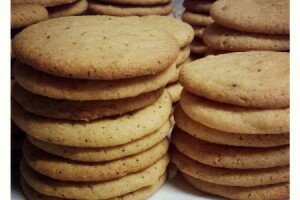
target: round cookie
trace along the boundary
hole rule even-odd
[[[195,37],[200,39],[201,38],[203,37],[203,34],[206,27],[200,26],[193,26],[194,31],[195,33]]]
[[[223,185],[249,187],[254,186],[275,184],[289,182],[289,166],[280,167],[265,169],[253,169],[247,170],[229,169],[213,167],[206,165],[204,165],[184,155],[174,148],[172,152],[172,160],[180,171],[193,177],[210,183]]]
[[[24,89],[16,83],[12,87],[12,95],[15,100],[21,105],[23,109],[29,112],[33,113],[37,115],[51,118],[71,120],[80,120],[87,121],[95,119],[103,118],[103,117],[120,115],[140,109],[150,105],[157,101],[163,93],[164,89],[162,87],[161,89],[139,95],[139,96],[121,99],[111,100],[106,100],[84,101],[62,100],[54,99],[33,94]]]
[[[210,14],[216,22],[224,26],[235,30],[247,32],[265,33],[274,34],[289,34],[290,30],[289,25],[289,0],[269,0],[265,1],[249,0],[242,0],[238,1],[234,0],[220,0],[213,4],[210,10]]]
[[[244,187],[226,186],[214,184],[203,181],[199,179],[196,179],[188,175],[184,174],[183,173],[184,178],[192,185],[197,189],[207,193],[213,194],[231,199],[238,199],[245,200],[250,198],[254,200],[269,199],[274,199],[278,200],[283,199],[289,199],[289,183],[284,183],[264,186],[248,187]]]
[[[106,80],[110,80],[130,78],[141,76],[152,75],[162,71],[172,65],[178,57],[180,47],[177,40],[170,34],[143,23],[136,24],[136,19],[107,16],[70,16],[72,17],[56,18],[52,19],[30,26],[14,37],[13,42],[13,50],[16,57],[19,61],[41,71],[58,76],[81,79]]]
[[[167,15],[171,13],[172,13],[173,9],[172,3],[171,2],[166,4],[158,5],[140,6],[142,5],[129,6],[114,4],[104,4],[98,1],[91,1],[90,3],[89,1],[88,11],[93,14],[98,14],[116,16],[135,16],[156,15]]]
[[[108,81],[68,79],[50,75],[38,71],[28,66],[15,62],[13,69],[15,78],[20,85],[27,90],[33,93],[52,98],[59,99],[78,100],[82,101],[91,100],[109,100],[126,98],[131,97],[135,97],[141,94],[150,92],[156,90],[165,86],[176,72],[175,64],[163,71],[155,75],[150,75],[142,77],[138,77],[129,79],[122,79],[117,81],[113,80]]]
[[[209,15],[205,14],[196,13],[188,11],[184,11],[182,15],[182,19],[183,21],[192,25],[203,26],[207,26],[213,23],[214,21]]]
[[[54,156],[43,151],[31,144],[29,140],[25,140],[23,147],[23,153],[27,164],[34,170],[46,176],[57,180],[68,181],[94,182],[103,181],[119,178],[142,170],[154,164],[158,160],[167,152],[169,144],[168,139],[165,139],[160,142],[154,146],[147,150],[138,154],[116,160],[111,161],[102,163],[84,163],[75,161],[71,161],[67,159]]]
[[[190,46],[188,45],[185,47],[181,48],[180,53],[179,51],[178,57],[175,63],[176,63],[177,66],[183,64],[188,58],[190,54]]]
[[[191,53],[195,54],[199,54],[203,55],[204,54],[208,51],[208,47],[202,40],[202,39],[195,38],[190,45]]]
[[[48,19],[48,13],[46,9],[42,6],[38,5],[22,4],[11,5],[11,28],[14,29],[23,27],[28,26],[35,23]]]
[[[179,101],[180,97],[180,94],[183,88],[180,84],[181,83],[173,83],[175,84],[167,85],[166,89],[169,93],[171,97],[173,103]]]
[[[116,197],[135,191],[146,186],[149,186],[156,183],[159,178],[165,173],[169,160],[168,156],[166,154],[158,161],[153,165],[146,169],[136,173],[128,175],[118,179],[114,179],[109,181],[85,183],[86,182],[71,182],[55,180],[39,174],[33,170],[28,166],[24,160],[21,161],[21,173],[24,179],[28,184],[31,187],[38,192],[48,196],[52,196],[57,197],[71,199],[105,199],[109,198]]]
[[[182,109],[180,105],[175,108],[174,114],[176,125],[181,129],[192,136],[199,139],[212,143],[227,145],[235,146],[256,147],[269,147],[286,145],[290,143],[289,133],[281,134],[244,134],[225,132],[205,126],[189,117]]]
[[[193,40],[194,36],[194,31],[192,27],[188,24],[183,22],[180,20],[173,17],[161,16],[156,16],[150,15],[152,16],[146,16],[140,17],[142,23],[145,23],[150,24],[157,28],[159,28],[168,32],[174,36],[178,41],[179,44],[181,48],[181,50],[188,47],[187,45]]]
[[[114,118],[104,118],[88,122],[72,122],[65,120],[58,120],[40,117],[23,110],[17,103],[13,102],[12,108],[12,119],[19,127],[29,135],[40,140],[60,145],[82,147],[104,147],[120,145],[139,139],[159,129],[169,118],[172,107],[171,98],[166,90],[163,95],[153,104],[147,107],[131,113],[122,115]]]
[[[48,8],[49,16],[49,18],[53,18],[65,16],[79,15],[83,13],[87,10],[88,6],[88,2],[85,0],[77,0],[77,1],[72,3],[58,6],[50,8]]]
[[[166,179],[166,173],[159,178],[157,182],[150,186],[147,186],[137,190],[121,196],[113,198],[105,199],[108,200],[136,200],[147,199],[152,195],[162,186]],[[61,198],[49,196],[44,195],[36,191],[27,184],[25,180],[21,177],[20,179],[22,190],[24,194],[28,199],[33,200],[66,200],[65,198]]]
[[[206,142],[193,137],[176,127],[172,133],[172,142],[180,152],[184,154],[192,159],[204,164],[211,166],[218,167],[233,169],[256,169],[269,168],[289,165],[289,146],[285,146],[265,148],[253,148],[228,146],[224,145],[219,145]]]
[[[226,132],[238,133],[247,134],[274,134],[289,133],[289,108],[283,109],[265,109],[247,108],[231,105],[224,104],[208,100],[202,97],[194,95],[186,90],[182,91],[180,99],[180,104],[185,113],[191,118],[196,121],[206,126]]]
[[[209,11],[211,7],[214,2],[213,0],[184,0],[183,5],[187,10],[198,13],[209,13]]]
[[[269,34],[251,33],[247,33],[241,32],[226,28],[215,23],[208,26],[205,30],[203,36],[203,41],[210,47],[216,50],[235,51],[245,51],[256,50],[277,51],[289,51],[290,47],[289,42],[289,35]]]
[[[146,136],[142,138],[126,144],[122,145],[100,148],[88,148],[72,147],[57,145],[47,142],[42,141],[34,138],[28,135],[28,138],[32,144],[41,149],[49,153],[68,159],[76,161],[87,162],[101,162],[114,160],[133,155],[140,153],[147,150],[157,144],[165,138],[171,129],[171,123],[169,119],[161,128],[153,133]]]
[[[126,5],[143,5],[145,6],[150,5],[165,4],[170,2],[170,0],[97,0],[99,1],[107,3],[123,4]]]
[[[46,7],[59,6],[57,5],[67,4],[77,1],[75,0],[11,0],[11,4],[36,4],[41,5]]]
[[[216,101],[224,103],[248,107],[265,108],[285,108],[289,107],[289,81],[290,77],[289,56],[291,54],[284,52],[258,51],[252,51],[248,52],[239,52],[223,54],[215,56],[209,56],[205,58],[188,64],[181,70],[180,81],[185,88],[189,91],[200,96]]]

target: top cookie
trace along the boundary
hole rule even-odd
[[[247,107],[266,108],[284,108],[289,107],[289,53],[281,52],[255,51],[249,51],[251,52],[231,53],[214,56],[209,56],[205,58],[186,64],[181,71],[180,76],[180,82],[186,89],[193,93],[215,101]]]
[[[46,9],[42,6],[38,5],[22,4],[11,5],[11,27],[12,29],[24,27],[38,22],[41,21],[48,19],[48,13]]]
[[[240,1],[232,0],[220,0],[213,4],[210,10],[210,14],[215,21],[224,26],[229,28],[241,31],[250,32],[264,33],[281,34],[289,34],[290,30],[289,25],[289,0],[238,0]]]
[[[11,3],[14,4],[38,4],[46,7],[50,7],[59,5],[71,3],[77,1],[75,0],[11,0]]]
[[[110,80],[128,78],[153,74],[160,72],[174,63],[178,55],[180,47],[176,39],[170,34],[145,23],[141,23],[135,24],[136,19],[128,17],[92,16],[75,16],[69,17],[52,19],[36,24],[25,29],[14,38],[13,43],[13,49],[17,59],[25,64],[29,65],[38,70],[58,76],[86,79]]]

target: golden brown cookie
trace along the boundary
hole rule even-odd
[[[184,11],[182,15],[182,19],[183,21],[192,25],[203,26],[207,26],[213,23],[214,21],[209,15],[205,14],[196,13],[188,11]]]

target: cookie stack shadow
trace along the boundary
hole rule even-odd
[[[172,133],[172,149],[171,154],[172,160],[181,172],[185,179],[196,188],[204,192],[232,199],[289,199],[289,53],[280,52],[252,51],[253,52],[232,53],[210,56],[190,63],[183,67],[180,73],[180,82],[184,88],[180,98],[180,105],[175,108],[174,114],[176,125]]]
[[[204,30],[206,27],[214,22],[209,12],[212,5],[215,1],[216,0],[184,0],[183,5],[184,6],[186,10],[183,12],[182,16],[182,20],[187,23],[188,23],[192,26],[193,26],[195,33],[195,37],[190,47],[191,47],[191,54],[196,58],[200,58],[207,54],[208,48],[208,47],[203,41],[203,34]]]
[[[23,148],[24,157],[20,163],[21,183],[25,196],[30,199],[53,197],[67,199],[148,199],[166,180],[166,169],[169,161],[168,150],[169,142],[166,136],[171,128],[170,116],[172,108],[171,97],[164,88],[175,71],[175,64],[180,48],[177,40],[170,33],[155,28],[147,23],[137,23],[135,18],[121,18],[105,16],[83,16],[79,17],[57,18],[34,25],[25,29],[14,38],[13,45],[17,60],[13,69],[15,77],[12,90],[13,102],[12,119],[27,135]],[[118,31],[111,35],[117,26]],[[74,37],[64,37],[72,34]]]
[[[94,14],[100,15],[121,16],[136,16],[157,15],[163,15],[161,16],[169,15],[173,16],[173,8],[172,1],[170,0],[90,0],[88,4],[88,9],[89,13]]]
[[[210,49],[216,53],[240,51],[260,50],[273,51],[289,51],[289,0],[277,1],[278,0],[268,1],[251,1],[220,0],[212,5],[210,12],[211,16],[215,22],[206,28],[203,34],[203,40]]]

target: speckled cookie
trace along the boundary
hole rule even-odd
[[[180,105],[175,108],[174,114],[176,125],[181,129],[192,136],[205,141],[212,143],[227,145],[235,146],[256,147],[269,147],[286,145],[290,143],[290,138],[289,133],[281,134],[244,134],[225,132],[205,126],[189,117],[182,109]]]
[[[11,27],[12,29],[19,28],[31,25],[32,24],[48,19],[48,13],[46,9],[43,6],[37,5],[21,4],[11,5]]]
[[[189,24],[185,23],[180,20],[173,17],[163,16],[156,16],[150,15],[152,16],[148,16],[140,17],[142,23],[146,23],[155,27],[166,31],[173,35],[178,41],[179,44],[181,48],[181,50],[185,47],[192,41],[194,37],[194,33],[193,29]]]
[[[197,38],[195,39],[194,39],[190,45],[191,53],[196,54],[204,55],[207,51],[208,50],[208,46],[202,41],[202,39]]]
[[[274,134],[289,133],[290,130],[289,125],[290,122],[289,117],[289,108],[283,109],[265,109],[247,108],[231,105],[224,104],[208,100],[202,97],[194,95],[186,90],[183,90],[182,94],[181,92],[180,104],[185,113],[191,118],[200,123],[211,128],[217,129],[226,132],[238,133],[247,134]]]
[[[266,108],[285,108],[289,107],[289,81],[290,77],[289,56],[291,54],[284,52],[258,51],[251,51],[249,52],[239,52],[223,54],[215,56],[209,56],[203,59],[192,62],[184,66],[180,74],[180,82],[187,90],[193,93],[215,101],[247,107]]]
[[[104,118],[88,122],[72,122],[65,120],[58,120],[40,117],[25,111],[15,102],[13,102],[12,117],[13,121],[24,131],[28,134],[40,140],[60,145],[82,147],[104,147],[120,145],[139,139],[159,129],[169,118],[172,107],[171,98],[166,90],[163,95],[153,104],[147,107],[131,113],[122,115],[114,118]]]
[[[203,37],[203,41],[210,47],[217,50],[234,51],[246,51],[255,50],[276,51],[289,51],[290,47],[289,42],[289,35],[273,34],[248,33],[241,32],[226,28],[215,23],[208,26],[205,30]]]
[[[193,26],[194,31],[195,33],[195,37],[198,38],[202,38],[203,36],[204,31],[206,27],[200,26]]]
[[[48,7],[56,6],[64,4],[68,4],[77,1],[75,0],[11,0],[11,3],[14,4],[37,4]]]
[[[127,175],[133,173],[140,171],[147,168],[152,165],[158,160],[167,152],[169,144],[168,139],[165,139],[160,142],[154,146],[147,150],[138,154],[116,160],[111,161],[102,163],[84,163],[70,160],[52,155],[45,152],[36,147],[29,142],[29,140],[25,140],[23,147],[23,151],[24,157],[28,165],[33,169],[41,174],[54,179],[65,181],[95,182],[109,180],[119,178]]]
[[[105,199],[109,198],[116,197],[135,191],[146,186],[149,186],[156,183],[159,178],[164,174],[169,161],[167,154],[158,161],[155,164],[148,168],[139,172],[125,176],[121,178],[103,182],[93,182],[89,183],[79,182],[70,182],[55,180],[39,174],[30,168],[23,159],[21,162],[20,170],[23,177],[30,187],[42,194],[49,196],[71,199]]]
[[[187,10],[198,13],[209,13],[209,11],[211,7],[214,2],[214,0],[184,0],[183,5]]]
[[[163,4],[168,3],[171,1],[169,0],[97,0],[99,1],[107,3],[123,4],[126,5],[150,5]]]
[[[214,144],[206,142],[191,136],[183,131],[176,127],[172,133],[172,142],[180,152],[184,154],[192,159],[204,164],[211,166],[218,167],[233,169],[256,169],[269,168],[289,165],[289,146],[285,146],[265,148],[256,148],[238,147],[223,145]]]
[[[79,15],[83,13],[87,10],[88,6],[88,4],[86,0],[76,0],[78,1],[68,4],[66,4],[49,8],[48,7],[49,17],[52,18],[67,16]]]
[[[238,1],[234,0],[219,0],[211,7],[210,12],[215,21],[224,26],[235,30],[247,32],[267,33],[274,34],[289,34],[290,30],[289,25],[289,0],[267,0],[263,1],[253,0],[242,0]]]
[[[172,65],[177,58],[180,48],[178,42],[172,35],[144,23],[140,23],[136,24],[136,18],[131,18],[104,16],[72,16],[63,18],[56,18],[45,21],[26,28],[13,39],[13,50],[17,59],[23,63],[41,71],[58,76],[83,79],[111,80],[129,78],[140,76],[152,75],[162,71]]]
[[[138,77],[129,79],[122,79],[117,81],[113,80],[108,81],[68,79],[50,75],[37,71],[30,67],[23,65],[16,61],[13,70],[15,78],[20,85],[27,90],[33,93],[52,98],[59,99],[78,100],[82,101],[91,100],[108,100],[135,97],[141,94],[150,92],[156,90],[165,86],[176,72],[175,64],[163,71],[155,75],[150,75],[142,77]]]
[[[95,119],[103,118],[103,117],[120,115],[140,109],[150,105],[157,101],[163,93],[164,89],[162,87],[161,89],[139,95],[139,96],[121,99],[112,100],[108,100],[100,101],[102,100],[88,101],[78,101],[66,100],[54,99],[33,94],[24,89],[16,83],[12,87],[12,95],[15,100],[21,105],[23,109],[29,112],[33,113],[37,115],[51,118],[71,120],[78,120],[87,121]]]
[[[214,21],[209,15],[205,14],[196,13],[188,11],[184,11],[182,15],[182,19],[183,21],[192,25],[203,26],[207,26],[213,23]]]
[[[88,11],[94,14],[98,14],[116,16],[135,16],[156,15],[166,15],[170,14],[173,10],[173,7],[171,2],[166,4],[158,5],[152,5],[146,6],[138,5],[132,6],[134,5],[128,6],[130,5],[110,4],[102,3],[98,1],[91,1],[89,2]]]
[[[152,195],[162,186],[166,179],[166,173],[159,178],[157,182],[150,186],[147,186],[130,193],[117,197],[106,199],[107,200],[136,200],[147,199]],[[67,199],[63,198],[48,196],[42,194],[36,191],[27,184],[25,180],[21,177],[20,182],[21,182],[21,186],[24,194],[29,200],[65,200]]]
[[[203,181],[199,179],[196,179],[188,175],[184,174],[183,173],[184,178],[192,185],[197,189],[207,193],[213,194],[231,199],[249,200],[249,199],[253,200],[270,199],[278,200],[285,199],[289,199],[289,183],[285,183],[270,185],[262,186],[246,187],[226,186],[214,184]]]
[[[169,93],[171,97],[173,103],[176,102],[178,102],[180,98],[180,94],[183,88],[180,84],[181,83],[175,83],[173,84],[167,85],[166,89]]]
[[[184,155],[174,148],[172,152],[172,160],[176,165],[180,171],[193,177],[211,183],[223,185],[249,187],[254,186],[276,184],[289,182],[289,166],[279,167],[264,169],[251,169],[247,170],[235,169],[228,169],[208,166],[200,163]]]
[[[126,144],[117,146],[98,148],[88,148],[72,147],[57,145],[39,140],[28,135],[30,142],[39,148],[49,153],[65,158],[76,161],[87,162],[101,162],[114,160],[129,156],[140,153],[147,150],[157,144],[165,138],[170,131],[172,124],[169,119],[160,129],[142,138]]]
[[[180,65],[185,62],[188,58],[190,54],[190,46],[188,45],[182,48],[181,49],[178,55],[178,57],[176,61],[176,64],[177,66]]]

